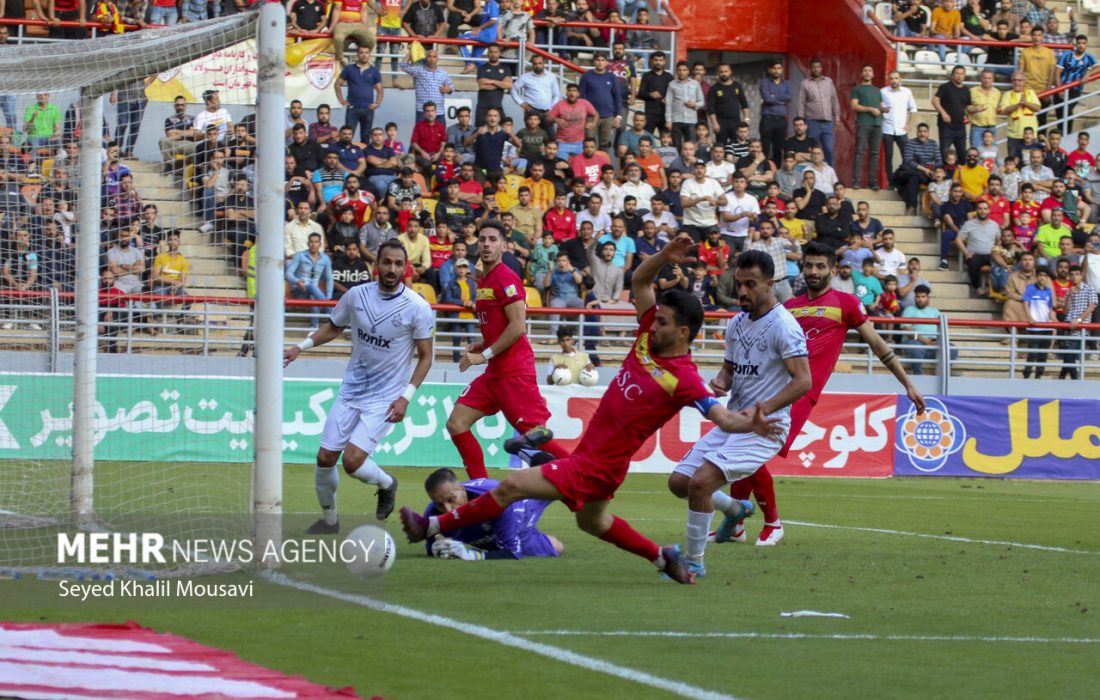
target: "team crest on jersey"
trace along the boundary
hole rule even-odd
[[[515,296],[517,293],[517,288],[514,284],[507,286],[504,291],[507,297]]]
[[[305,76],[310,85],[319,90],[326,89],[332,82],[336,72],[336,64],[334,54],[330,53],[320,53],[310,57],[307,61],[305,71]]]
[[[767,347],[767,343],[765,339],[761,339],[757,344],[758,351],[762,352],[766,351]]]
[[[652,370],[651,374],[655,379],[659,379],[664,373],[658,366]]]

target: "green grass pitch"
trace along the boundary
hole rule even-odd
[[[505,632],[564,651],[714,693],[745,699],[808,698],[1095,698],[1100,677],[1100,483],[936,479],[844,480],[781,478],[776,480],[781,513],[787,523],[786,541],[772,549],[743,544],[709,546],[706,577],[694,588],[659,582],[651,565],[577,531],[567,510],[557,503],[548,509],[541,526],[564,541],[567,551],[561,559],[512,562],[457,562],[428,559],[421,546],[406,544],[393,517],[390,523],[400,553],[380,595],[387,603]],[[0,619],[23,621],[135,621],[237,653],[246,659],[332,686],[353,686],[363,697],[406,698],[674,698],[671,692],[428,623],[257,580],[256,598],[251,605],[123,610],[63,608],[47,603],[56,583],[22,582],[42,596],[0,597]],[[635,475],[626,480],[611,509],[661,543],[682,541],[687,505],[668,494],[661,475]],[[339,494],[344,532],[373,519],[374,491],[345,477]],[[315,511],[311,467],[286,468],[286,511],[308,513]],[[398,468],[400,504],[422,508],[426,502],[420,485],[428,470]],[[365,583],[349,576],[326,579],[325,587],[349,593],[366,593]],[[849,619],[780,617],[798,609],[844,613]],[[760,529],[759,515],[748,521],[750,537]]]

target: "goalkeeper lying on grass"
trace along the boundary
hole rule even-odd
[[[473,560],[494,559],[519,559],[525,557],[556,557],[562,553],[564,546],[558,539],[540,532],[537,528],[538,521],[550,501],[528,499],[514,502],[496,518],[486,523],[469,526],[448,533],[448,539],[441,536],[425,542],[429,555],[445,559]],[[488,478],[459,482],[454,472],[445,467],[433,472],[425,481],[425,490],[432,501],[424,515],[429,517],[446,513],[491,490],[499,483]]]

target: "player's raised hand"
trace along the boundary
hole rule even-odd
[[[763,403],[758,401],[755,406],[752,416],[752,431],[764,437],[772,438],[778,440],[782,435],[784,430],[781,421],[778,417],[774,418],[770,418],[765,414]]]
[[[725,395],[731,387],[731,379],[721,373],[710,380],[711,381],[707,384],[716,397],[720,397]]]
[[[409,401],[403,397],[399,397],[391,403],[388,409],[386,417],[387,422],[396,423],[400,422],[404,419],[409,403]]]
[[[293,345],[287,349],[284,354],[284,359],[283,366],[286,367],[298,357],[301,351],[301,350],[297,345]]]
[[[668,244],[662,251],[665,255],[667,262],[678,264],[685,262],[691,249],[697,245],[693,239],[686,233],[681,233]]]
[[[917,415],[923,415],[926,411],[926,406],[924,398],[920,391],[915,386],[910,385],[907,390],[907,396],[917,409]]]

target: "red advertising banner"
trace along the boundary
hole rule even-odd
[[[887,477],[893,472],[896,399],[894,395],[848,394],[824,394],[786,458],[769,462],[769,469],[776,475]],[[697,440],[714,426],[696,411],[685,409],[644,444],[636,454],[631,466],[631,472],[668,473]],[[568,449],[574,449],[595,410],[602,392],[601,388],[564,387],[542,386],[541,390],[547,400],[552,416],[549,426]]]

